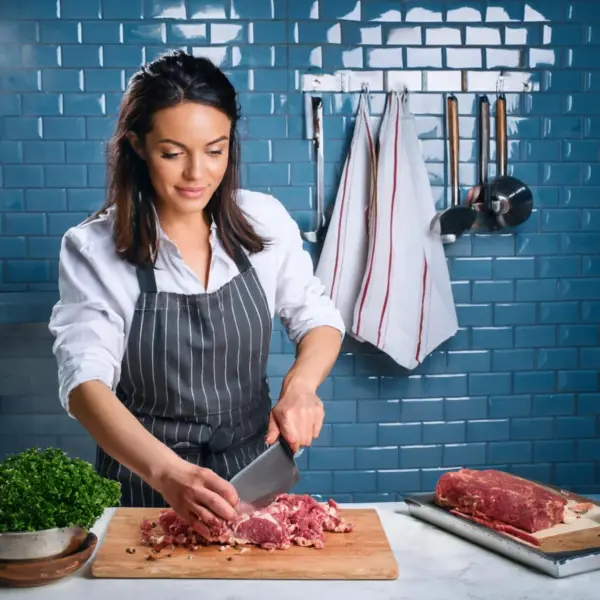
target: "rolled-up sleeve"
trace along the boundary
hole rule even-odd
[[[60,297],[51,314],[48,330],[55,336],[53,348],[58,368],[59,395],[61,403],[69,415],[73,416],[69,409],[69,395],[74,388],[85,381],[98,380],[114,390],[120,378],[120,370],[124,347],[125,333],[124,320],[114,299],[110,284],[90,258],[93,253],[89,248],[84,248],[77,237],[68,232],[63,238],[61,246],[58,277]]]
[[[310,254],[305,250],[299,228],[293,218],[282,206],[278,221],[279,237],[278,276],[276,290],[276,310],[288,332],[290,340],[297,343],[311,330],[320,326],[330,326],[340,331],[343,337],[345,333],[345,327],[340,313],[328,295],[322,283],[314,274],[314,268]]]

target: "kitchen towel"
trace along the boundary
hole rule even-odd
[[[316,274],[323,284],[342,316],[348,333],[352,334],[354,308],[358,295],[366,266],[368,243],[368,211],[373,199],[376,170],[374,141],[370,123],[366,92],[361,92],[351,144],[346,158],[332,214],[317,267]]]
[[[428,175],[422,153],[414,118],[408,107],[407,94],[392,91],[388,96],[379,134],[375,201],[370,220],[367,265],[354,311],[353,334],[360,340],[369,342],[387,354],[400,365],[411,370],[418,366],[428,354],[457,332],[458,325],[447,262],[440,237],[429,231],[429,224],[436,210]]]

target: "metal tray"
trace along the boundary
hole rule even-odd
[[[417,494],[404,498],[411,515],[507,557],[556,578],[563,578],[600,569],[600,547],[583,550],[553,553],[547,553],[477,523],[453,515],[447,510],[438,506],[434,502],[435,495],[431,493]]]

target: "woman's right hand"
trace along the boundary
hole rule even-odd
[[[179,457],[175,464],[171,464],[157,479],[158,481],[152,486],[161,494],[168,505],[180,516],[185,519],[201,534],[208,533],[203,524],[210,525],[217,522],[221,519],[228,521],[236,517],[237,513],[234,507],[238,505],[239,499],[236,491],[232,484],[219,476],[212,470],[194,465]]]

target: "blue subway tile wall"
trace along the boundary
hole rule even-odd
[[[388,70],[525,69],[533,71],[541,90],[508,95],[509,169],[534,189],[536,205],[531,218],[514,232],[468,234],[446,248],[461,331],[409,373],[384,355],[349,338],[331,376],[319,389],[327,412],[320,438],[300,459],[304,477],[298,489],[351,501],[392,500],[411,492],[430,491],[443,472],[465,466],[497,468],[585,492],[600,492],[600,163],[600,3],[581,0],[413,0],[30,0],[0,3],[0,320],[11,332],[1,335],[11,349],[0,350],[0,455],[34,445],[57,445],[92,460],[94,446],[81,428],[64,414],[51,390],[56,378],[50,339],[42,330],[57,296],[56,278],[60,236],[103,203],[105,179],[104,152],[127,80],[141,62],[175,47],[209,57],[225,69],[240,92],[244,185],[276,194],[303,228],[313,222],[315,168],[312,144],[305,139],[300,75],[311,70],[329,72],[342,68],[380,73]],[[410,94],[438,209],[447,199],[448,169],[445,144],[445,96],[437,91]],[[356,94],[325,94],[326,204],[333,202],[359,99]],[[460,177],[464,192],[476,182],[476,93],[458,93],[461,139]],[[277,323],[270,348],[269,373],[274,396],[293,359],[293,347]],[[385,94],[373,91],[369,99],[375,122],[383,113]]]

